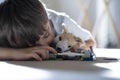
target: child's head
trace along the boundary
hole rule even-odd
[[[40,37],[40,35],[42,35],[46,29],[45,28],[46,23],[48,23],[48,17],[45,9],[41,2],[38,0],[2,0],[0,3],[0,46],[3,47],[9,47],[20,48],[25,47],[34,46],[36,45],[36,41],[38,41]]]

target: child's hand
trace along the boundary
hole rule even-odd
[[[57,54],[56,50],[51,47],[47,46],[35,46],[37,47],[28,48],[20,49],[16,49],[12,55],[11,57],[15,60],[25,60],[33,58],[33,59],[41,61],[41,60],[48,59],[49,55],[48,53],[49,51],[55,54],[56,52]]]

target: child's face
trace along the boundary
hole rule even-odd
[[[50,22],[47,22],[46,26],[45,24],[46,30],[43,35],[40,35],[40,38],[38,42],[37,40],[37,43],[35,44],[43,46],[48,45],[53,41],[54,37],[54,33],[52,31],[50,24]]]

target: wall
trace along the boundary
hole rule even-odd
[[[95,27],[97,17],[98,17],[100,13],[99,10],[103,10],[101,9],[105,7],[98,2],[103,1],[101,0],[92,0],[93,1],[87,12],[90,20],[91,24],[87,23],[83,24],[85,23],[80,23],[80,22],[82,18],[85,13],[84,14],[82,10],[81,9],[81,4],[80,2],[81,0],[42,0],[46,5],[49,8],[55,10],[59,12],[64,12],[70,16],[72,18],[79,24],[83,27],[87,29],[91,32],[92,32],[94,25]],[[96,38],[98,46],[99,47],[104,48],[102,47],[115,48],[120,47],[120,46],[117,45],[120,45],[120,41],[117,41],[115,35],[116,37],[116,34],[113,33],[116,31],[112,30],[112,28],[110,26],[108,16],[107,18],[107,14],[105,14],[106,16],[104,17],[103,17],[102,21],[101,21],[99,26],[97,27],[99,31],[98,31],[95,29],[97,35]],[[120,34],[119,28],[120,22],[119,22],[120,20],[120,8],[118,7],[120,2],[120,0],[110,0],[109,7],[112,17],[116,27],[115,27],[117,30],[117,32],[119,35],[117,35],[117,37],[119,40]],[[82,5],[85,5],[87,8],[87,6],[90,1],[91,0],[82,0],[83,1]],[[87,22],[87,18],[86,21],[84,22]]]

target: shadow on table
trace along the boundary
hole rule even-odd
[[[106,74],[105,73],[111,70],[109,69],[111,68],[99,66],[98,64],[106,64],[106,65],[111,63],[115,63],[119,61],[115,60],[104,60],[104,58],[100,57],[102,58],[98,57],[96,61],[84,61],[68,60],[48,60],[40,62],[41,61],[5,61],[9,64],[20,66],[31,68],[34,68],[35,69],[49,71],[52,75],[53,77],[50,79],[47,80],[66,80],[66,79],[69,80],[81,80],[79,79],[84,80],[119,80],[120,78],[110,77],[112,76],[106,76]],[[48,79],[44,79],[46,80]]]
[[[106,63],[118,62],[118,60],[104,60],[106,59],[102,57],[98,57],[96,61],[84,61],[70,60],[53,60],[39,61],[6,61],[6,62],[11,64],[25,66],[35,68],[49,69],[52,70],[50,69],[55,70],[69,70],[73,71],[71,70],[76,71],[85,71],[83,72],[88,71],[86,72],[90,71],[92,72],[96,71],[107,70],[107,68],[102,68],[95,65],[95,64],[100,63],[104,63],[108,64]]]

